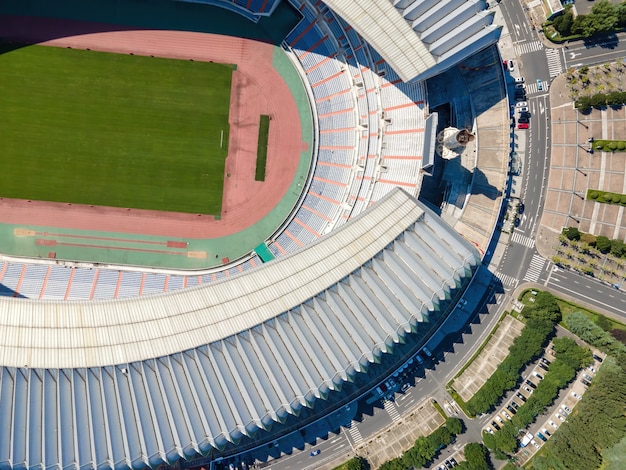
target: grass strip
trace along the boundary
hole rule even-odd
[[[261,115],[260,118],[259,134],[258,139],[257,155],[255,177],[255,181],[265,181],[267,155],[267,151],[269,132],[270,116],[266,115]]]

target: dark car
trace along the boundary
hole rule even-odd
[[[583,385],[587,386],[587,387],[591,385],[591,383],[583,378],[581,378],[580,382],[584,384]]]
[[[517,227],[520,225],[521,221],[522,220],[518,217],[516,217],[514,222],[514,226]]]
[[[541,358],[541,362],[544,364],[549,366],[550,365],[550,361],[549,361],[545,358]]]
[[[522,111],[521,113],[520,111],[520,116],[529,118],[531,117],[531,113],[527,111]]]
[[[599,363],[602,363],[603,361],[603,359],[599,356],[594,354],[593,357],[593,359]]]
[[[316,449],[316,450],[310,452],[310,455],[311,457],[319,455],[321,451],[320,449]]]
[[[529,123],[529,118],[527,117],[521,116],[519,117],[518,118],[518,122],[521,123]]]
[[[513,401],[511,401],[511,406],[515,409],[516,409],[520,406],[519,405],[517,402]]]
[[[550,368],[546,365],[542,363],[539,363],[538,366],[545,371],[548,371],[549,369]]]
[[[512,414],[515,414],[516,412],[516,411],[511,405],[507,405],[506,409]]]
[[[520,203],[518,207],[518,210],[519,214],[523,214],[525,209],[525,207],[524,203]]]
[[[547,438],[540,432],[538,432],[537,435],[538,438],[545,442],[547,441]]]
[[[531,381],[527,379],[525,382],[527,385],[534,389],[536,388],[536,385]]]
[[[519,392],[517,392],[516,395],[516,397],[520,399],[520,400],[524,402],[526,401],[526,397]]]

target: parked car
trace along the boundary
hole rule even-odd
[[[524,83],[524,81],[525,81],[523,77],[516,77],[515,79],[515,83]]]
[[[518,129],[527,129],[529,128],[529,124],[527,123],[519,123],[518,125]]]
[[[523,82],[521,83],[516,83],[515,85],[515,89],[524,89],[525,87],[524,83]]]
[[[548,371],[549,369],[549,367],[543,363],[539,363],[538,366],[545,371]]]
[[[519,392],[517,392],[515,396],[524,402],[526,401],[526,397]]]
[[[494,421],[492,421],[491,426],[496,430],[500,430],[500,426]]]
[[[580,379],[580,380],[582,384],[588,387],[592,384],[591,383],[583,378]]]
[[[507,405],[506,409],[512,414],[515,414],[516,412],[516,411],[511,405]]]
[[[593,366],[591,366],[586,369],[589,370],[591,373],[595,374],[596,370]]]
[[[572,396],[576,399],[579,400],[583,399],[581,398],[583,397],[575,392],[572,392]]]
[[[509,60],[508,63],[508,67],[510,71],[514,70],[514,64],[513,60]]]
[[[592,377],[587,374],[583,374],[582,376],[585,380],[590,381],[592,380]]]
[[[549,366],[550,364],[550,360],[549,362],[546,358],[542,357],[541,360],[542,363]]]
[[[569,414],[570,412],[571,414],[571,409],[567,406],[564,404],[562,404],[561,407],[562,410]]]
[[[542,429],[543,434],[549,437],[552,434],[545,428]]]
[[[567,419],[566,418],[560,414],[558,413],[555,414],[556,418],[563,422]]]
[[[486,432],[490,434],[493,434],[494,433],[493,429],[489,426],[488,425],[485,429]]]
[[[528,103],[525,101],[521,101],[515,104],[516,108],[528,107]]]
[[[543,89],[543,84],[541,79],[537,79],[536,81],[537,83],[537,87],[539,91],[542,91]]]
[[[531,443],[536,449],[539,449],[540,447],[538,443],[534,440],[532,440]]]
[[[505,411],[503,409],[502,414],[506,419],[511,420],[511,416]]]
[[[525,93],[516,93],[514,97],[516,101],[525,102],[526,102],[527,97]]]
[[[537,435],[538,438],[545,442],[547,441],[547,438],[540,432],[538,432]]]
[[[533,375],[539,379],[542,380],[543,378],[543,376],[537,372],[534,372]]]
[[[523,386],[522,389],[530,394],[534,393],[533,392],[533,390],[527,386]]]
[[[528,124],[529,122],[529,118],[524,116],[519,116],[518,119],[518,123],[524,123]]]
[[[511,405],[516,411],[519,406],[519,404],[517,402],[513,401],[511,401]]]
[[[518,110],[520,112],[520,116],[524,116],[524,115],[529,113],[529,108],[527,107],[522,107],[518,108]]]
[[[550,420],[549,423],[550,426],[556,430],[557,428],[558,430],[558,426],[554,421]]]
[[[526,384],[534,389],[536,388],[536,384],[535,384],[531,381],[528,379],[526,379],[525,381],[525,385]]]
[[[603,362],[603,359],[599,356],[595,354],[593,354],[593,358],[596,362],[601,363]]]

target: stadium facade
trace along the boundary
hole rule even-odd
[[[326,400],[368,373],[368,368],[393,354],[395,347],[417,333],[423,342],[445,316],[471,279],[481,260],[477,250],[418,200],[396,188],[360,214],[308,246],[234,278],[158,295],[110,301],[49,301],[0,297],[0,466],[4,468],[140,468],[169,464],[233,447],[266,431],[280,431],[278,426],[314,407],[323,413]],[[434,76],[497,40],[499,29],[491,26],[491,15],[484,13],[484,2],[359,0],[327,1],[327,5],[344,17],[377,51],[405,82]],[[253,14],[266,13],[278,2],[264,1]]]

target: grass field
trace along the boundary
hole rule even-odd
[[[265,181],[267,155],[267,151],[269,132],[270,116],[266,115],[260,115],[260,121],[257,152],[255,176],[255,181]]]
[[[14,198],[194,213],[217,214],[221,212],[225,162],[228,140],[228,117],[233,66],[227,65],[115,54],[40,46],[31,46],[10,50],[6,45],[0,59],[0,196]]]

